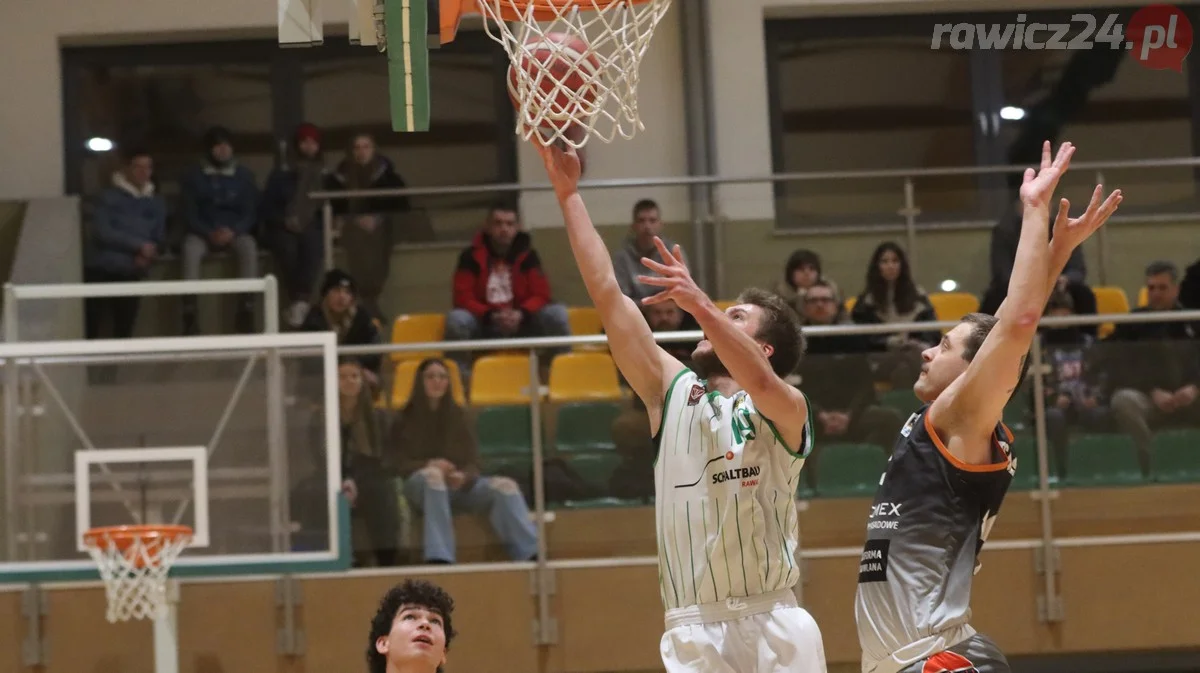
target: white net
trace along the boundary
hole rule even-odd
[[[109,622],[127,621],[133,619],[156,619],[165,615],[168,607],[167,578],[173,562],[192,539],[191,533],[157,534],[150,533],[132,534],[125,532],[99,530],[89,535],[86,546],[98,568],[106,589],[107,607],[106,617]]]
[[[508,85],[517,113],[516,133],[526,140],[536,138],[546,146],[559,141],[580,149],[592,136],[610,144],[618,135],[630,140],[643,126],[636,103],[640,64],[657,26],[669,8],[671,0],[478,0],[488,35],[504,47],[511,61]],[[506,22],[503,16],[520,16],[519,21]]]

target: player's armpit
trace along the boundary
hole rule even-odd
[[[790,453],[804,456],[811,438],[806,437],[805,433],[809,418],[809,412],[807,400],[802,392],[780,379],[776,379],[782,387],[777,389],[774,385],[768,392],[751,393],[751,397],[757,410],[773,427],[779,439]]]
[[[1037,318],[1023,319],[1014,316],[998,322],[992,329],[966,370],[933,402],[928,412],[940,438],[955,457],[971,466],[992,463],[991,436],[1020,380],[1022,369],[1037,329]]]

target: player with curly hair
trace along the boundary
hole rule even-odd
[[[432,583],[421,580],[407,580],[388,591],[383,597],[371,624],[370,637],[366,653],[369,673],[442,673],[450,643],[456,634],[451,623],[454,601],[444,589]]]

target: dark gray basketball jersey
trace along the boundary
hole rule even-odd
[[[1012,435],[1002,423],[995,426],[991,464],[967,465],[949,453],[935,433],[926,405],[912,415],[903,427],[878,488],[867,521],[867,537],[861,558],[856,599],[856,620],[863,657],[863,673],[890,673],[970,637],[970,596],[972,578],[979,568],[978,554],[992,527],[1017,466],[1011,452]]]

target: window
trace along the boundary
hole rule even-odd
[[[1003,24],[1017,22],[1017,11],[990,13],[840,18],[766,21],[766,37],[775,171],[779,173],[965,167],[1029,163],[1028,151],[1012,154],[1016,140],[1051,133],[1060,141],[1070,139],[1082,147],[1076,162],[1189,157],[1195,155],[1195,119],[1200,116],[1191,71],[1149,71],[1122,52],[1110,52],[1105,46],[1089,51],[1009,49],[1001,50],[930,48],[935,23]],[[778,227],[782,229],[837,225],[900,225],[904,177],[779,183],[776,189]],[[913,177],[918,223],[988,223],[1011,202],[1014,181],[997,174]],[[1192,202],[1195,186],[1192,169],[1109,170],[1105,182],[1144,185],[1149,207],[1159,210]],[[1097,175],[1078,171],[1068,176],[1071,199],[1086,198]],[[1024,13],[1026,23],[1072,23],[1070,10]],[[1034,119],[1067,119],[1067,123],[1033,124]],[[1128,18],[1130,10],[1095,9],[1095,16],[1120,11]]]

